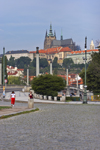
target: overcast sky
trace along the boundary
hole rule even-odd
[[[37,45],[40,49],[43,49],[46,30],[49,32],[50,27],[50,23],[52,23],[52,30],[56,32],[56,36],[58,40],[60,39],[61,31],[62,30],[63,35],[63,39],[65,39],[72,38],[74,42],[78,45],[80,45],[82,50],[84,49],[85,37],[86,35],[87,37],[88,45],[88,49],[90,47],[90,43],[93,38],[94,43],[95,45],[96,40],[100,39],[100,0],[0,0],[0,54],[2,53],[3,49],[4,46],[7,53],[8,50],[23,50],[21,49],[32,51],[36,50]]]

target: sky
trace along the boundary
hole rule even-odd
[[[67,0],[14,0],[0,0],[0,54],[4,53],[3,52],[3,47],[5,47],[5,51],[16,50],[23,50],[35,51],[38,45],[39,49],[43,49],[44,47],[44,42],[46,30],[49,34],[50,24],[51,22],[52,26],[52,30],[56,32],[56,36],[57,40],[60,40],[61,32],[62,29],[63,39],[67,39],[72,38],[76,45],[80,45],[81,49],[84,50],[85,38],[87,35],[87,49],[89,49],[91,40],[93,40],[95,45],[96,41],[96,40],[100,40],[100,0]]]

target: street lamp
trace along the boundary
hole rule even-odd
[[[5,96],[5,47],[3,47],[3,99]]]
[[[85,37],[85,80],[84,91],[84,95],[83,104],[87,104],[87,95],[86,88],[87,90],[86,79],[86,64],[87,56],[86,58],[87,51],[86,47],[87,49],[87,37]]]

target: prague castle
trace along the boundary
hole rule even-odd
[[[60,47],[68,47],[72,50],[74,50],[72,51],[76,50],[75,42],[73,42],[72,38],[68,39],[64,39],[63,41],[63,35],[61,35],[61,39],[59,40],[56,39],[56,34],[54,30],[54,35],[52,31],[52,26],[50,23],[50,27],[49,34],[48,34],[46,30],[46,33],[44,43],[44,48],[45,50],[49,48]]]
[[[56,40],[56,36],[55,31],[53,35],[52,30],[52,25],[50,23],[50,28],[49,33],[48,35],[46,30],[46,32],[44,44],[44,49],[47,49],[52,47],[52,41],[55,40]]]

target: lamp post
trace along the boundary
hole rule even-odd
[[[87,90],[86,79],[86,64],[87,56],[86,58],[87,51],[86,47],[87,49],[87,37],[85,37],[85,80],[84,91],[84,95],[83,104],[87,104],[87,95],[86,88]]]
[[[50,61],[50,73],[52,76],[52,58]]]
[[[40,75],[39,74],[39,47],[36,47],[36,76]]]
[[[5,47],[3,47],[3,99],[5,96]]]

